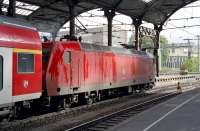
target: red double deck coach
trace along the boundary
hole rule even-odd
[[[15,110],[15,111],[19,109],[27,104],[27,107],[30,103],[28,101],[39,98],[41,96],[42,82],[42,53],[41,49],[42,49],[39,35],[36,29],[30,26],[23,23],[16,22],[7,18],[1,17],[0,20],[0,116],[3,116],[9,114],[11,110]]]

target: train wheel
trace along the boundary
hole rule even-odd
[[[72,105],[72,103],[68,100],[66,99],[68,98],[64,98],[62,102],[61,107],[64,109],[70,108]]]
[[[50,104],[52,110],[54,111],[58,111],[59,109],[60,104],[62,100],[61,100],[57,97],[51,97]]]
[[[146,94],[145,89],[143,88],[141,88],[139,92],[139,93],[141,96],[145,96]]]
[[[100,101],[102,100],[102,96],[101,93],[98,93],[98,96],[97,100]]]
[[[1,113],[1,111],[5,113],[2,117],[2,114],[1,114],[0,119],[0,123],[3,122],[8,122],[13,119],[10,118],[12,118],[11,115],[11,110],[8,108],[4,108],[6,109],[2,109],[0,112]]]
[[[86,99],[87,105],[92,105],[94,103],[94,99],[90,97]]]
[[[9,119],[13,120],[17,119],[21,119],[19,118],[22,117],[22,112],[23,114],[22,108],[23,108],[21,104],[22,103],[19,103],[14,105],[10,114]]]

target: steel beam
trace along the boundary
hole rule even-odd
[[[69,22],[70,26],[69,24],[70,28],[69,35],[70,35],[70,39],[74,39],[75,37],[75,15],[76,17],[75,10],[75,6],[77,5],[78,1],[74,0],[68,0],[67,2],[69,9]]]
[[[33,1],[28,1],[28,2],[25,0],[18,0],[18,1],[26,3],[33,5],[39,6],[40,8],[38,10],[41,8],[45,8],[50,9],[55,11],[65,13],[69,13],[64,10],[57,8],[53,6],[52,5],[56,4],[53,2],[49,4],[45,5],[41,3]],[[57,2],[59,1],[54,1]]]
[[[7,16],[14,17],[16,16],[16,0],[9,0],[9,4],[8,9]]]
[[[108,24],[108,46],[112,46],[112,26],[113,18],[115,15],[115,10],[104,9],[104,16],[108,17],[107,18]]]
[[[114,9],[116,10],[118,7],[123,1],[124,0],[120,0],[115,4]]]
[[[164,17],[166,18],[162,21],[161,21],[160,25],[163,26],[166,21],[176,12],[180,9],[187,5],[188,5],[198,0],[192,0],[188,2],[186,2],[182,1],[184,2],[177,7],[168,15],[166,16],[168,17]]]
[[[57,32],[59,31],[56,31],[51,33],[53,41],[55,41],[57,36]]]
[[[2,9],[3,7],[3,1],[5,0],[0,0],[0,15],[4,14],[3,13]]]
[[[142,23],[143,22],[139,19],[133,19],[133,23],[135,27],[135,49],[138,50],[139,50],[139,28]]]
[[[156,75],[158,78],[159,74],[159,67],[160,69],[159,64],[159,58],[158,51],[160,44],[160,33],[162,30],[162,26],[154,25],[154,29],[156,30],[156,34],[155,41],[154,50],[155,64],[156,68],[155,66],[156,70]]]
[[[74,7],[74,5],[69,5],[69,13],[70,27],[70,37],[74,37],[75,35],[75,17],[74,10],[75,12]]]

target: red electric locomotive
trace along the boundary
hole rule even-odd
[[[145,52],[122,48],[111,47],[82,43],[75,41],[67,41],[65,42],[61,42],[49,43],[50,47],[48,50],[49,55],[48,66],[45,67],[47,68],[42,70],[47,73],[42,78],[46,80],[45,86],[46,92],[47,90],[47,95],[51,97],[54,106],[59,103],[62,105],[68,105],[77,101],[85,98],[87,102],[91,103],[105,95],[105,94],[114,93],[126,90],[127,91],[140,90],[152,88],[154,81],[154,68],[153,57]],[[43,51],[47,49],[44,45]],[[42,58],[48,59],[46,56]]]
[[[63,106],[64,107],[73,103],[76,103],[81,100],[86,102],[89,104],[97,100],[101,100],[102,96],[107,96],[111,94],[119,94],[119,92],[131,92],[134,90],[140,90],[152,88],[154,81],[154,63],[153,57],[145,52],[122,48],[110,47],[88,44],[77,41],[70,41],[70,40],[55,42],[47,42],[41,43],[39,35],[36,29],[23,23],[14,22],[6,18],[0,17],[0,28],[0,118],[7,115],[14,116],[21,108],[30,107],[39,103],[47,103],[43,100],[48,100],[48,104],[55,107]]]

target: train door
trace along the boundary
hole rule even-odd
[[[81,72],[80,67],[81,66],[80,63],[81,58],[80,57],[80,52],[78,51],[72,51],[71,54],[71,88],[79,88],[80,86],[80,76]]]
[[[0,105],[5,104],[11,103],[12,101],[12,72],[13,74],[12,67],[12,63],[13,65],[12,60],[13,60],[12,57],[12,49],[10,48],[6,48],[0,47]]]

